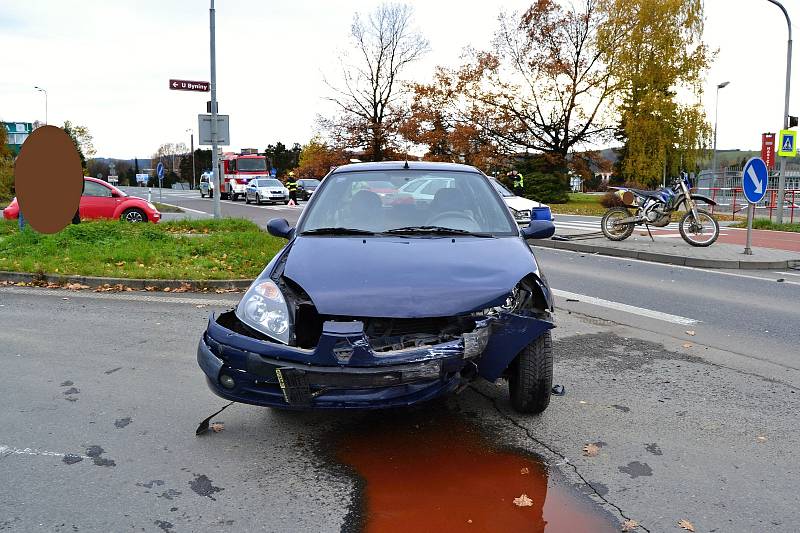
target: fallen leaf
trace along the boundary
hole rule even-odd
[[[580,399],[579,404],[587,404],[587,402],[583,400],[581,400]]]
[[[685,332],[687,335],[694,336],[695,336],[695,331],[693,330],[688,330]]]
[[[683,519],[678,522],[679,526],[684,529],[692,532],[696,531],[692,523],[687,520]]]
[[[682,345],[683,348],[690,348],[694,345],[691,343],[690,343],[687,342]]]
[[[598,455],[600,449],[597,445],[593,443],[589,443],[583,447],[583,456],[593,457]]]
[[[205,304],[200,304],[195,306],[197,307],[195,308],[204,308],[208,306]]]
[[[756,441],[759,442],[765,442],[767,441],[767,437],[762,435],[760,435],[756,437]]]
[[[210,428],[213,432],[218,433],[224,430],[224,424],[222,423],[212,423],[211,425],[210,423]]]
[[[115,262],[116,266],[122,266],[126,264],[126,262],[124,261],[120,261],[116,263]]]
[[[140,267],[144,267],[145,265],[141,263],[139,263],[138,266]]]
[[[631,519],[627,519],[622,525],[621,531],[625,532],[632,531],[638,528],[639,525],[637,521]]]
[[[154,286],[146,286],[145,289],[145,291],[152,292],[157,290],[158,289]]]
[[[513,502],[516,505],[520,507],[532,506],[533,502],[526,494],[522,494],[522,495],[514,499]]]
[[[523,467],[522,469],[521,467],[520,473],[523,475],[529,474],[529,469],[527,467]]]
[[[62,300],[69,300],[69,298],[67,297],[62,297]]]
[[[173,290],[169,287],[165,287],[163,290],[163,292],[169,292]]]

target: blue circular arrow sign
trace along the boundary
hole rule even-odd
[[[163,178],[164,174],[164,166],[162,162],[159,162],[156,169],[157,175],[159,178]]]
[[[766,165],[761,158],[755,157],[749,160],[745,165],[742,172],[742,186],[744,194],[748,202],[755,204],[761,201],[766,194],[768,185],[768,170]]]

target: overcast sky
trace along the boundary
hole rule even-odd
[[[48,89],[49,123],[60,125],[66,120],[89,126],[99,157],[149,157],[164,142],[190,142],[186,128],[196,129],[197,113],[204,113],[208,94],[168,91],[168,78],[209,80],[208,27],[208,0],[0,0],[0,121],[44,121],[44,95],[33,89],[34,85]],[[316,114],[331,111],[323,76],[336,79],[336,52],[345,47],[354,11],[369,12],[378,2],[365,0],[216,0],[219,112],[231,115],[231,148],[254,147],[261,149],[279,140],[286,144],[306,142],[314,132]],[[716,84],[729,80],[731,85],[720,91],[718,148],[759,149],[761,133],[781,128],[783,108],[787,30],[781,11],[765,0],[706,0],[706,42],[720,51],[706,79],[705,107],[713,125]],[[455,65],[464,46],[486,47],[496,26],[498,11],[524,9],[532,0],[471,1],[455,0],[412,1],[417,25],[431,43],[431,53],[408,74],[415,79],[426,80],[435,65]],[[784,4],[800,25],[800,0],[784,0]],[[800,114],[800,82],[796,81],[791,101],[793,114]],[[800,74],[799,46],[792,65],[798,81]]]

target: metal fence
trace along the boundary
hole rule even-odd
[[[710,197],[718,204],[712,208],[712,212],[746,217],[747,202],[742,191],[742,174],[743,168],[739,166],[731,166],[719,171],[703,170],[697,178],[695,190],[699,193]],[[784,200],[784,220],[788,219],[792,223],[800,220],[800,166],[792,165],[786,165],[786,180]],[[779,178],[777,170],[772,170],[768,182],[767,192],[763,200],[756,205],[756,217],[768,217],[771,221],[777,209],[778,182]]]

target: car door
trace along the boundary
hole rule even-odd
[[[113,218],[117,203],[122,200],[112,197],[112,192],[110,188],[99,183],[92,181],[86,180],[83,194],[81,198],[79,211],[81,219]]]

